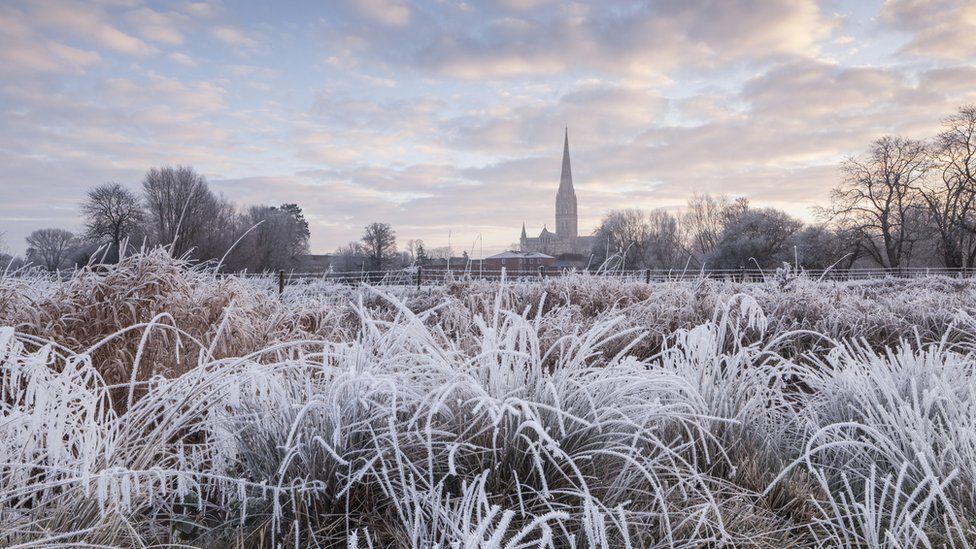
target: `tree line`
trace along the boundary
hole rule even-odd
[[[594,257],[607,263],[607,267],[632,269],[659,268],[667,269],[700,268],[730,269],[780,266],[784,261],[811,269],[858,266],[891,268],[918,267],[973,268],[976,260],[976,106],[965,106],[942,121],[942,131],[932,139],[915,139],[899,136],[885,136],[873,142],[864,155],[848,157],[841,165],[841,181],[831,190],[829,204],[815,209],[818,223],[806,224],[783,211],[771,208],[753,208],[745,198],[731,199],[725,196],[693,195],[683,211],[614,210],[605,215],[595,233]]]
[[[942,131],[930,140],[887,135],[871,143],[864,155],[848,157],[840,166],[841,180],[831,191],[828,205],[816,208],[817,223],[807,224],[779,209],[754,207],[745,199],[696,193],[682,211],[625,209],[607,212],[596,231],[590,264],[626,269],[771,268],[786,262],[812,269],[859,266],[893,268],[910,267],[973,268],[976,257],[976,106],[964,106],[942,121]],[[299,205],[237,207],[210,189],[204,177],[187,166],[152,168],[145,174],[138,194],[115,182],[90,189],[82,206],[86,229],[79,235],[60,228],[41,228],[27,237],[27,260],[51,270],[87,263],[94,254],[109,262],[131,247],[164,245],[175,255],[217,261],[227,271],[288,269],[308,250],[309,228]],[[408,241],[405,251],[397,248],[396,233],[389,224],[377,222],[366,226],[360,239],[339,247],[331,257],[332,268],[339,271],[388,270],[453,255],[450,247],[427,250],[421,240]]]
[[[469,252],[463,251],[456,257],[453,246],[427,247],[422,239],[409,239],[402,250],[398,248],[396,232],[390,224],[374,221],[365,227],[360,239],[338,247],[331,256],[330,268],[339,272],[354,272],[392,270],[415,266],[427,265],[436,260],[455,260],[459,269],[470,262]]]
[[[843,236],[826,224],[805,225],[785,212],[772,208],[753,208],[745,198],[696,194],[689,200],[685,209],[680,212],[657,210],[647,212],[637,209],[615,210],[605,215],[596,231],[591,264],[610,269],[713,269],[770,268],[786,262],[814,269],[826,268],[841,261],[847,268],[853,263],[842,241]]]
[[[112,262],[128,252],[143,247],[165,246],[173,256],[186,257],[198,262],[212,261],[226,271],[260,271],[289,268],[303,254],[308,253],[309,227],[301,209],[296,203],[276,206],[258,205],[240,208],[210,189],[206,179],[188,166],[151,168],[144,176],[139,194],[114,181],[89,189],[81,206],[85,229],[79,234],[60,228],[44,228],[33,231],[27,238],[26,260],[32,264],[53,270],[88,264],[93,257],[100,262]]]

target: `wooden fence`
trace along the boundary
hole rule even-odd
[[[692,281],[704,278],[734,282],[762,282],[785,276],[796,276],[797,272],[781,274],[775,270],[743,269],[673,270],[651,269],[603,272],[591,272],[543,267],[536,270],[522,271],[478,269],[425,269],[421,267],[402,270],[316,273],[280,271],[276,273],[239,273],[238,276],[267,278],[274,275],[280,293],[287,285],[321,282],[352,285],[367,284],[378,286],[434,286],[462,280],[509,281],[537,281],[549,278],[580,275],[640,282]],[[968,278],[976,276],[976,269],[916,268],[884,269],[880,267],[857,269],[803,270],[802,276],[815,280],[846,281],[891,278],[917,278],[935,276],[955,278]]]

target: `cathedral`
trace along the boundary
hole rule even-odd
[[[577,200],[573,184],[570,160],[567,128],[564,143],[561,177],[555,201],[555,232],[549,231],[545,224],[538,237],[528,237],[524,222],[520,238],[520,250],[524,252],[539,252],[553,256],[568,254],[584,256],[589,256],[593,244],[594,236],[578,236],[578,225]]]

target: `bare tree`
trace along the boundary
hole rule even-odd
[[[934,168],[941,177],[933,177],[928,185],[922,185],[919,189],[928,207],[929,220],[938,238],[938,246],[945,267],[960,268],[972,267],[976,258],[976,166],[976,105],[959,108],[957,113],[944,120],[943,129],[932,146],[932,157]]]
[[[241,269],[245,268],[256,271],[284,269],[293,266],[299,255],[307,252],[308,233],[307,228],[292,211],[268,206],[252,206],[241,219],[238,231],[244,236],[232,253],[228,266],[232,269]]]
[[[25,262],[23,258],[14,256],[10,254],[6,244],[5,233],[6,232],[0,231],[0,276],[7,272],[15,271],[24,266]]]
[[[592,254],[603,261],[606,268],[636,269],[645,268],[651,239],[651,227],[645,213],[638,209],[627,209],[623,210],[612,210],[606,214],[595,232],[594,244]]]
[[[454,257],[454,250],[452,246],[441,246],[439,247],[433,247],[425,250],[426,254],[429,259],[448,259]],[[512,249],[517,249],[517,245],[516,247]]]
[[[124,240],[139,234],[144,215],[138,197],[128,189],[118,183],[110,182],[90,189],[81,208],[86,219],[86,237],[94,242],[111,245],[113,254],[119,254],[121,245]]]
[[[404,258],[405,264],[408,265],[416,263],[422,263],[421,254],[426,255],[426,252],[423,241],[419,239],[411,239],[407,241],[406,250],[400,253]],[[426,256],[422,259],[426,260]]]
[[[683,242],[682,233],[679,218],[665,210],[659,209],[648,212],[647,219],[649,227],[649,237],[646,261],[646,266],[653,268],[662,268],[666,269],[682,267],[686,264],[689,252]]]
[[[820,210],[821,216],[835,222],[841,229],[850,231],[857,236],[858,243],[865,253],[881,266],[896,268],[906,264],[918,235],[917,230],[922,198],[917,189],[928,172],[930,165],[927,148],[922,141],[890,136],[876,140],[865,158],[848,158],[841,166],[845,181],[831,191],[831,206]]]
[[[294,259],[303,254],[307,254],[309,250],[309,244],[310,234],[309,225],[300,206],[294,203],[290,203],[279,206],[276,210],[288,216],[292,219],[288,224],[288,231],[283,242],[287,249],[290,256]]]
[[[808,269],[826,269],[832,267],[843,269],[849,269],[859,257],[860,250],[856,241],[849,232],[838,230],[825,224],[814,224],[804,228],[796,234],[794,244],[794,260],[802,267]],[[788,257],[784,260],[790,261]]]
[[[187,166],[151,168],[145,176],[142,184],[147,211],[147,220],[156,244],[170,246],[172,255],[179,256],[200,245],[211,235],[206,234],[207,223],[217,215],[222,207],[222,201],[210,191],[204,177]]]
[[[388,267],[397,254],[395,233],[390,224],[374,222],[365,228],[361,239],[367,263],[367,267],[371,270],[382,270]]]
[[[414,264],[421,265],[425,264],[429,259],[428,251],[422,239],[412,239],[407,242],[407,248],[403,253],[404,261],[406,265]]]
[[[247,227],[241,227],[247,222],[246,215],[239,214],[234,204],[222,196],[212,194],[207,200],[208,204],[206,214],[199,224],[197,232],[188,244],[193,247],[193,256],[199,260],[218,259],[224,256],[231,248],[237,239],[243,235]]]
[[[782,211],[771,208],[755,209],[750,208],[740,214],[733,220],[725,225],[718,241],[705,260],[709,265],[721,268],[735,268],[750,267],[756,263],[763,268],[778,266],[782,262],[792,260],[794,237],[802,227],[802,222]]]
[[[335,252],[334,251],[332,265],[334,269],[340,272],[349,272],[353,271],[364,270],[366,261],[365,254],[362,244],[358,242],[351,242],[344,246],[340,246]]]
[[[40,265],[49,270],[56,270],[63,267],[74,245],[75,239],[74,234],[66,230],[55,228],[46,228],[33,231],[26,239],[27,247],[27,256],[29,260]]]
[[[741,197],[731,201],[727,196],[716,196],[695,193],[689,201],[681,221],[688,241],[688,248],[700,263],[715,247],[725,226],[734,220],[748,208],[748,201]]]
[[[654,210],[646,213],[638,209],[612,210],[603,219],[595,233],[593,255],[606,263],[606,267],[619,267],[627,269],[658,268],[674,268],[684,266],[687,261],[689,250],[684,246],[679,218],[665,210]]]

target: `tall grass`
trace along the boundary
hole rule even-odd
[[[279,301],[270,281],[223,278],[152,251],[66,279],[0,278],[0,362],[0,544],[5,546],[416,547],[652,547],[749,546],[968,547],[976,543],[976,354],[970,283],[943,279],[839,284],[798,279],[783,284],[675,283],[648,285],[580,276],[538,284],[460,282],[440,289],[383,289],[314,285],[291,287]]]

